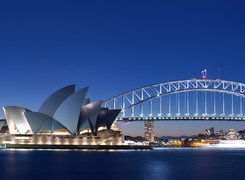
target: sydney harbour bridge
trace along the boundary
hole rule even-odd
[[[121,121],[164,121],[189,120],[218,121],[245,121],[245,84],[243,83],[218,79],[194,79],[182,80],[158,83],[139,88],[123,93],[105,101],[104,106],[110,109],[122,109],[121,113],[116,120]]]

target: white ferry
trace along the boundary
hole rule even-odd
[[[213,147],[228,148],[245,148],[245,140],[218,140],[220,141],[216,144],[213,144],[208,147]]]

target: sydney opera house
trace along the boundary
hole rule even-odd
[[[117,145],[122,143],[122,136],[119,128],[114,123],[121,110],[111,110],[102,107],[103,101],[90,102],[90,99],[86,98],[88,87],[75,91],[75,85],[70,85],[55,92],[46,99],[37,112],[34,112],[24,107],[12,106],[7,106],[3,107],[6,120],[0,120],[0,129],[5,125],[7,129],[5,135],[0,137],[0,143],[29,144],[50,144],[73,145]]]

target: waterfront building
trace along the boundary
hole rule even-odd
[[[216,139],[221,139],[219,140],[225,139],[225,132],[222,130],[218,130],[220,131],[216,131],[215,136]]]
[[[144,124],[144,129],[145,139],[149,142],[154,142],[154,122],[152,121],[145,121]]]
[[[121,110],[120,109],[112,110],[102,107],[103,102],[102,100],[91,102],[89,98],[85,98],[88,90],[88,87],[75,91],[75,85],[71,85],[60,89],[48,97],[40,107],[38,111],[34,112],[24,107],[12,106],[7,106],[3,107],[7,125],[9,130],[9,135],[0,138],[0,142],[24,143],[37,144],[75,144],[79,145],[84,144],[88,145],[93,144],[110,144],[110,145],[122,143],[122,136],[119,129],[115,126],[113,124]],[[0,126],[4,125],[3,121],[1,121]]]
[[[212,127],[210,128],[205,130],[205,135],[208,137],[213,137],[215,135],[214,130],[214,128]]]
[[[245,130],[242,130],[238,131],[239,135],[239,139],[245,139]]]
[[[225,139],[230,140],[237,140],[239,136],[239,133],[234,129],[229,129],[225,136]]]

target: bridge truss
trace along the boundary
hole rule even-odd
[[[132,90],[109,99],[104,102],[104,106],[110,109],[122,109],[120,116],[118,118],[119,121],[136,121],[155,120],[153,121],[162,120],[202,120],[243,121],[245,120],[245,107],[244,103],[245,93],[245,84],[237,82],[215,79],[217,80],[209,79],[193,79],[189,80],[184,80],[160,83],[147,86]]]

